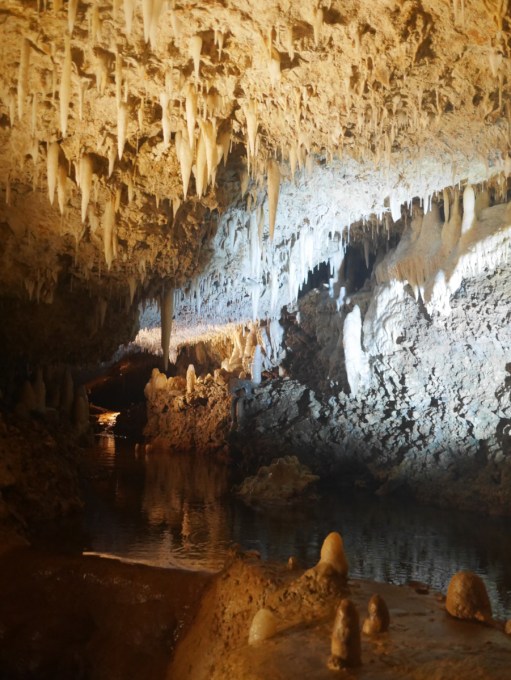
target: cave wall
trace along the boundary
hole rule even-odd
[[[431,217],[419,215],[403,236],[403,240],[378,263],[370,285],[348,297],[339,311],[326,291],[312,291],[300,301],[298,319],[286,333],[288,379],[261,384],[243,403],[243,415],[232,441],[252,465],[263,464],[278,454],[295,454],[326,479],[369,486],[383,493],[408,491],[429,502],[508,514],[511,495],[511,336],[509,237],[507,206],[487,207],[472,226],[472,245],[457,252],[454,246],[436,260],[436,267],[424,259],[425,245],[419,234],[426,221],[429,235],[442,232],[432,227]],[[456,283],[455,291],[438,298],[427,298],[428,280],[438,280],[438,271],[442,271],[444,287]],[[491,240],[481,234],[481,223],[497,215],[504,215],[505,229],[492,232]],[[429,247],[438,249],[441,239],[428,236]],[[396,276],[400,265],[408,273],[400,282]],[[394,274],[390,280],[383,280],[392,263]],[[467,267],[479,253],[478,266]],[[454,275],[459,268],[465,268],[463,277]]]

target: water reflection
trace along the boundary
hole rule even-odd
[[[317,502],[298,507],[263,512],[248,508],[230,496],[226,467],[204,458],[171,454],[156,450],[137,458],[133,446],[124,441],[101,436],[90,462],[94,485],[87,500],[86,520],[91,550],[160,566],[176,566],[192,569],[219,570],[232,543],[240,544],[244,549],[257,549],[265,559],[285,560],[294,554],[305,568],[317,560],[322,540],[329,531],[338,530],[343,534],[352,576],[396,583],[418,580],[444,591],[452,574],[462,568],[476,571],[485,579],[495,611],[501,617],[511,617],[511,546],[509,538],[509,521],[478,517],[470,514],[407,505],[388,499],[326,495]]]

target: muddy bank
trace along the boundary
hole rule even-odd
[[[445,611],[444,597],[417,583],[404,587],[364,581],[349,581],[344,585],[325,582],[308,572],[266,565],[255,560],[244,559],[236,563],[211,585],[202,602],[192,627],[179,645],[167,675],[167,680],[223,680],[228,677],[246,680],[270,680],[353,678],[377,680],[431,680],[450,680],[454,678],[498,680],[508,677],[511,658],[511,638],[505,635],[501,628],[453,619]],[[327,668],[335,612],[341,597],[349,596],[358,610],[361,625],[367,615],[368,602],[375,593],[384,598],[390,611],[390,628],[388,632],[370,636],[362,635],[362,665],[355,670],[332,671]],[[249,634],[254,616],[263,607],[272,612],[276,633],[257,645],[249,645]]]
[[[157,569],[89,556],[62,556],[23,549],[0,557],[0,678],[12,680],[64,680],[83,678],[98,680],[157,679],[165,677],[165,671],[180,632],[192,619],[204,587],[212,577],[202,573]]]

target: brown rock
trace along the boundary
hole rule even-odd
[[[446,602],[446,609],[449,614],[454,617],[467,620],[476,620],[482,622],[490,622],[492,619],[492,614],[491,607],[484,583],[480,577],[468,571],[459,571],[452,577],[448,588]]]
[[[349,598],[344,598],[340,603],[336,615],[331,640],[331,655],[328,662],[328,667],[333,670],[346,667],[355,667],[361,665],[361,644],[358,612],[353,602]]]
[[[363,634],[370,635],[386,632],[388,630],[390,622],[390,618],[388,609],[384,599],[377,594],[376,594],[371,597],[368,606],[368,613],[369,615],[364,622],[363,629]]]

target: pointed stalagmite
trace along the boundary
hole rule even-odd
[[[272,159],[268,162],[267,171],[268,205],[269,207],[269,226],[270,240],[273,240],[280,187],[280,169],[278,163]]]

